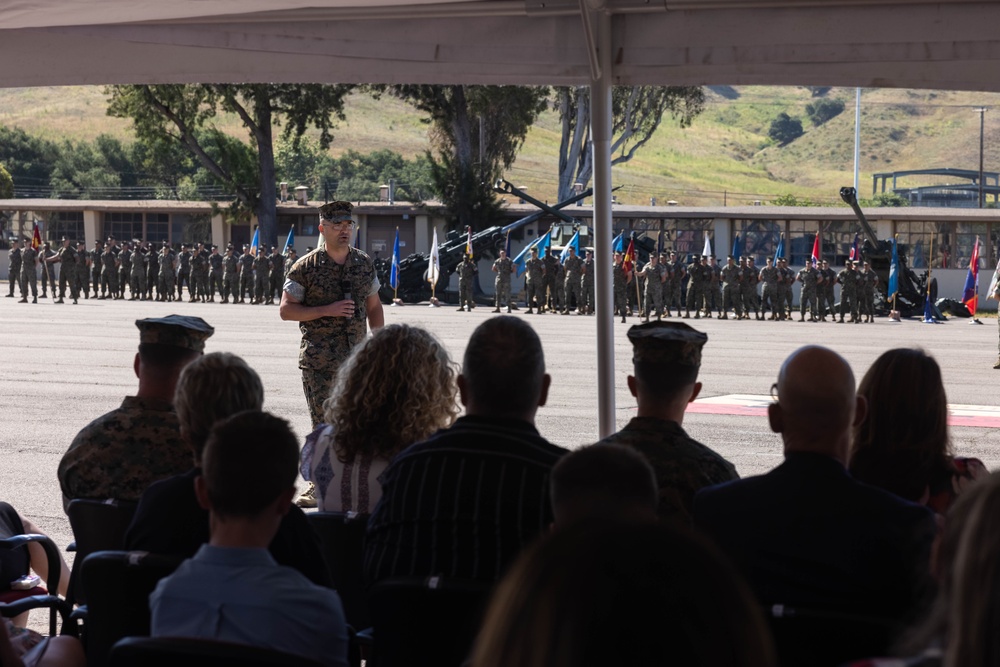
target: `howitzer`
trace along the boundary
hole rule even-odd
[[[892,261],[892,241],[878,238],[859,205],[855,188],[851,187],[842,187],[839,193],[843,201],[850,205],[858,219],[865,237],[864,243],[860,251],[863,261],[867,261],[879,279],[877,295],[883,303],[886,310],[892,309],[893,305],[886,298]],[[928,285],[928,272],[924,271],[919,275],[909,268],[904,252],[897,250],[899,261],[898,292],[896,297],[895,308],[905,317],[923,314],[925,301],[929,291],[932,313],[937,319],[945,319],[934,303],[937,298],[937,278],[931,278]]]
[[[493,226],[472,235],[471,243],[474,257],[493,255],[504,246],[508,232],[538,220],[544,216],[566,207],[592,194],[591,188],[565,201],[527,216],[505,226]],[[414,303],[429,299],[431,295],[431,287],[426,278],[429,262],[429,255],[417,252],[399,261],[399,284],[396,295],[405,302]],[[452,275],[465,254],[468,235],[453,229],[438,246],[438,253],[440,270],[435,292],[443,296]],[[380,258],[374,263],[381,285],[379,293],[383,302],[390,304],[394,291],[389,283],[392,261]]]

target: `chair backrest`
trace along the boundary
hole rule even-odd
[[[392,667],[434,665],[442,667],[458,667],[466,661],[480,624],[493,584],[486,582],[438,577],[414,578],[408,577],[384,580],[372,586],[369,592],[369,600],[374,636],[371,664],[377,667]]]
[[[362,576],[364,543],[369,515],[353,513],[327,512],[313,512],[306,514],[307,518],[319,537],[322,550],[328,566],[333,584],[341,599],[344,609],[347,623],[359,630],[371,626],[367,595]]]
[[[234,643],[200,639],[131,637],[118,641],[111,653],[110,667],[176,667],[180,665],[187,667],[321,667],[319,663],[303,657],[268,649]]]
[[[893,641],[901,630],[898,620],[833,611],[773,605],[764,610],[771,628],[780,665],[784,667],[832,667],[856,660],[877,656],[888,655]]]
[[[26,548],[29,543],[39,543],[46,556],[49,580],[46,585],[53,591],[53,595],[45,595],[45,590],[37,587],[23,591],[10,591],[4,598],[0,608],[0,615],[10,618],[33,608],[47,607],[50,611],[49,634],[54,636],[57,632],[57,614],[61,614],[65,620],[71,610],[71,606],[55,594],[59,588],[61,572],[61,561],[58,549],[49,537],[39,534],[22,534],[0,540],[0,551],[8,551],[20,548]]]
[[[124,548],[124,536],[136,510],[137,503],[128,501],[76,499],[70,502],[67,508],[67,513],[74,536],[76,554],[71,572],[67,598],[71,602],[83,605],[86,601],[86,589],[79,569],[88,554],[103,550],[119,550]]]
[[[132,636],[148,636],[150,632],[150,617],[149,598],[160,579],[171,574],[183,560],[179,557],[159,555],[136,551],[97,551],[84,558],[82,567],[83,577],[90,582],[85,623],[86,654],[88,667],[101,667],[107,664],[113,645],[122,638]]]

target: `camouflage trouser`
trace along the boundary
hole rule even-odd
[[[620,286],[614,286],[614,314],[625,317],[628,311],[627,298],[627,285],[622,285]]]
[[[222,299],[224,302],[231,296],[233,301],[238,300],[238,284],[236,276],[223,273],[221,293]]]
[[[595,284],[592,278],[591,280],[582,282],[583,307],[585,312],[591,313],[595,312],[595,307],[596,303],[595,296]]]
[[[123,298],[125,289],[129,284],[129,272],[120,267],[118,275],[118,286],[119,284],[118,295]]]
[[[158,277],[157,290],[159,299],[164,300],[172,299],[175,280],[175,275],[172,273],[165,274],[161,273]]]
[[[564,310],[574,307],[579,310],[583,309],[582,289],[580,276],[576,275],[571,276],[567,275],[564,282]]]
[[[555,309],[557,302],[557,298],[555,288],[555,280],[553,276],[544,276],[542,283],[542,303],[550,310]]]
[[[662,284],[655,280],[647,280],[643,296],[644,300],[643,307],[644,305],[643,315],[647,317],[654,314],[658,317],[662,316],[663,312],[663,299]]]
[[[741,294],[744,310],[748,314],[752,311],[756,313],[759,312],[760,307],[755,287],[748,285],[743,285],[741,289]]]
[[[498,277],[495,281],[495,306],[498,310],[504,303],[509,309],[511,305],[510,300],[510,289],[511,285],[509,280],[502,280]]]
[[[69,286],[72,299],[77,299],[79,296],[79,285],[76,279],[75,271],[61,270],[59,278],[59,290],[60,288],[59,298],[61,299],[65,298],[67,283]]]
[[[529,310],[537,306],[540,311],[544,310],[545,293],[544,284],[540,285],[536,282],[530,279],[526,281],[525,297],[526,305]]]
[[[845,290],[841,292],[840,319],[843,320],[845,313],[850,312],[852,319],[857,319],[858,315],[858,306],[856,293]]]
[[[20,275],[19,284],[22,298],[27,298],[29,287],[33,298],[37,298],[37,273],[33,268],[26,271],[22,271]]]
[[[182,291],[184,286],[187,285],[189,294],[193,296],[194,292],[192,286],[191,275],[190,270],[185,270],[183,271],[178,271],[176,281],[177,293],[178,299],[182,298]]]
[[[867,315],[874,316],[874,289],[870,290],[866,288],[862,293],[862,295],[859,301],[859,310],[862,315]]]
[[[194,289],[192,293],[192,297],[203,297],[207,299],[209,295],[209,275],[207,270],[202,270],[197,272],[193,272],[192,275],[194,283]]]
[[[790,315],[793,309],[793,291],[791,285],[784,285],[784,310]]]
[[[144,271],[133,272],[130,277],[130,287],[131,297],[136,299],[144,296],[146,291],[146,276]]]
[[[563,281],[554,281],[554,287],[555,297],[554,306],[556,310],[564,310],[566,307],[566,298]]]
[[[693,310],[697,312],[701,310],[704,299],[704,292],[702,284],[694,284],[689,282],[687,296],[686,310],[691,311]]]
[[[50,280],[49,274],[54,270],[51,264],[42,263],[41,276],[41,283],[43,294],[47,291]],[[55,292],[55,281],[51,280],[53,292]]]
[[[765,282],[763,289],[761,303],[761,313],[770,310],[772,317],[777,317],[779,312],[782,311],[780,294],[777,285],[771,285]]]
[[[255,285],[254,293],[254,297],[258,303],[263,303],[267,295],[267,291],[269,284],[269,277],[262,274],[255,274],[254,287]]]
[[[92,280],[93,291],[96,297],[99,293],[101,285],[101,270],[93,267],[92,266],[90,280]]]
[[[272,271],[270,278],[270,294],[269,298],[273,298],[276,296],[280,299],[283,282],[283,271]]]
[[[676,304],[678,314],[679,316],[683,305],[683,302],[681,296],[681,289],[682,285],[680,280],[674,280],[670,298],[666,305],[668,309],[674,304]]]
[[[724,311],[723,303],[722,288],[721,283],[716,283],[708,288],[708,292],[706,296],[706,310],[717,310],[720,314]]]
[[[833,319],[836,316],[834,291],[832,286],[827,286],[823,291],[826,304],[826,309],[821,311],[824,315],[828,313]],[[823,306],[821,301],[821,310]]]
[[[15,293],[15,286],[19,284],[20,269],[14,271],[9,271],[8,282],[9,280],[9,296],[13,296]]]
[[[252,288],[251,277],[247,271],[243,271],[240,275],[239,284],[239,301],[245,301],[247,293],[253,301],[253,290]]]
[[[459,279],[459,306],[464,307],[467,305],[470,311],[475,307],[473,296],[472,281]]]
[[[75,286],[78,296],[81,292],[89,296],[90,286],[90,274],[86,267],[78,268],[70,270],[67,278],[70,283]],[[53,291],[55,291],[55,284],[53,280]],[[61,276],[64,271],[60,271]]]
[[[115,296],[118,292],[117,270],[110,271],[107,271],[102,273],[101,283],[102,293],[107,292],[109,296]]]
[[[815,287],[809,287],[803,286],[800,296],[800,315],[804,317],[808,305],[812,317],[818,317],[819,313],[818,308],[818,302],[817,291]]]
[[[224,297],[222,281],[222,271],[210,270],[208,277],[208,287],[207,296],[211,299],[213,299],[217,290],[220,294],[220,298]]]
[[[739,288],[738,284],[726,284],[723,288],[724,312],[728,312],[729,308],[733,310],[736,316],[742,315],[742,304],[739,295]]]
[[[336,378],[336,372],[308,369],[302,368],[302,380],[304,393],[309,411],[313,429],[324,423],[324,417],[323,404],[330,395]]]

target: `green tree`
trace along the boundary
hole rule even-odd
[[[771,139],[775,141],[780,145],[786,145],[803,134],[802,122],[797,119],[791,118],[786,112],[781,112],[771,123],[768,134]]]
[[[683,128],[689,127],[694,118],[704,110],[705,97],[703,89],[699,87],[638,86],[634,87],[615,87],[612,92],[612,166],[631,160],[639,149],[648,142],[660,125],[664,115],[668,114]],[[559,112],[562,128],[559,156],[559,181],[558,200],[563,201],[573,196],[574,184],[580,182],[585,188],[593,176],[593,160],[591,136],[591,116],[589,87],[557,87],[554,103]]]
[[[257,216],[263,243],[277,244],[276,196],[277,192],[274,146],[274,124],[283,123],[283,136],[296,144],[309,127],[320,129],[319,143],[325,150],[332,141],[332,131],[336,120],[343,120],[343,100],[353,86],[309,84],[199,84],[195,85],[119,85],[108,87],[109,115],[132,119],[138,138],[153,144],[160,142],[180,144],[192,153],[205,170],[228,190],[235,198],[230,214],[236,217],[252,212]],[[211,123],[220,111],[232,113],[240,118],[249,135],[252,169],[247,163],[248,154],[231,143]]]
[[[30,135],[21,129],[0,126],[0,163],[4,164],[13,179],[17,182],[19,187],[41,191],[47,196],[52,172],[60,150],[56,143]]]
[[[8,171],[0,163],[0,199],[10,199],[14,197],[14,186],[13,179]]]
[[[531,125],[546,106],[547,88],[513,86],[401,85],[390,88],[392,93],[429,115],[426,121],[432,125],[431,139],[437,154],[428,154],[434,187],[444,204],[444,212],[452,227],[472,226],[476,230],[490,225],[499,213],[499,202],[491,187],[499,175],[513,163]]]
[[[822,98],[806,105],[806,113],[813,125],[819,126],[830,120],[843,112],[845,108],[845,104],[842,100],[833,98]]]
[[[910,204],[909,200],[904,197],[894,193],[878,193],[870,199],[863,199],[859,200],[859,204],[862,208],[877,207],[908,207]]]

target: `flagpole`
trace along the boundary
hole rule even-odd
[[[925,298],[925,313],[930,309],[928,307],[930,298],[931,280],[933,265],[933,252],[934,236],[932,233],[930,244],[930,260],[928,264],[927,281],[927,286]],[[925,314],[924,323],[933,322],[933,314],[932,312],[930,320]]]

